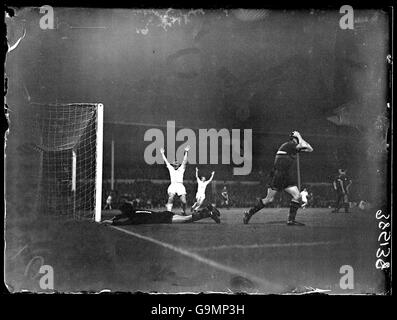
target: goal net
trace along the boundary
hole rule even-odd
[[[103,104],[87,104],[63,104],[51,105],[33,104],[33,118],[31,123],[36,142],[31,146],[40,153],[40,161],[37,208],[39,213],[44,214],[71,217],[75,219],[89,218],[93,217],[98,222],[101,218],[102,190],[102,157],[103,135]]]

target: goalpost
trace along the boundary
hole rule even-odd
[[[103,163],[103,104],[98,104],[97,108],[97,124],[96,137],[97,141],[96,146],[96,180],[95,209],[95,222],[101,222],[102,198],[102,185]]]
[[[32,145],[33,149],[40,152],[40,170],[38,170],[38,213],[55,216],[63,216],[75,219],[93,218],[97,222],[101,222],[102,196],[103,144],[103,104],[84,103],[62,104],[53,105],[32,103],[33,118],[31,122],[33,130]]]

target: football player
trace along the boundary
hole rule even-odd
[[[103,224],[122,225],[154,224],[190,223],[207,218],[213,219],[216,223],[220,224],[220,212],[210,204],[204,208],[196,211],[189,215],[184,216],[176,215],[169,211],[156,211],[145,209],[137,209],[134,203],[126,200],[120,207],[121,214],[117,215],[111,219],[102,221]]]
[[[183,183],[183,179],[187,161],[188,153],[190,149],[190,145],[187,145],[184,150],[184,157],[182,163],[176,161],[171,165],[167,159],[164,154],[165,150],[161,147],[160,151],[163,159],[169,171],[171,184],[170,184],[167,191],[168,193],[168,201],[166,207],[168,211],[172,211],[173,202],[175,196],[179,196],[182,203],[182,210],[183,210],[182,214],[186,216],[186,191],[185,187]]]
[[[307,188],[305,188],[300,192],[302,203],[301,207],[304,209],[305,209],[308,203],[308,198],[309,192],[308,194]]]
[[[335,179],[333,182],[333,186],[336,193],[336,204],[335,209],[331,212],[336,213],[338,213],[341,206],[343,205],[346,214],[347,213],[349,212],[349,189],[352,183],[352,180],[347,176],[346,171],[345,169],[340,169],[338,170],[339,174]]]
[[[230,208],[229,197],[228,191],[226,185],[225,185],[221,193],[222,201],[222,205],[227,207],[228,210]]]
[[[106,200],[106,204],[104,208],[104,210],[112,210],[112,195],[110,192]]]
[[[285,191],[292,196],[290,204],[289,212],[287,221],[287,225],[292,226],[303,226],[304,224],[296,221],[295,218],[298,210],[302,204],[300,193],[294,178],[291,173],[291,169],[296,159],[297,152],[312,152],[313,148],[302,137],[299,132],[295,131],[291,133],[289,141],[282,144],[279,148],[276,154],[273,168],[270,174],[270,182],[267,191],[267,195],[264,199],[260,199],[258,204],[248,211],[244,212],[243,223],[247,224],[253,215],[260,210],[273,201],[277,192]]]
[[[211,176],[208,181],[204,176],[200,179],[198,175],[198,169],[196,166],[196,178],[198,186],[197,189],[196,197],[196,201],[192,207],[192,211],[197,211],[202,205],[205,199],[205,193],[207,185],[212,181],[215,173],[214,170],[211,174]]]

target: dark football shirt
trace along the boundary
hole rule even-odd
[[[351,181],[351,179],[346,175],[340,175],[336,177],[335,181],[336,183],[337,191],[340,192],[346,191],[346,187],[348,186]],[[343,185],[343,189],[342,188]]]
[[[276,154],[274,165],[275,169],[280,170],[289,170],[289,169],[295,161],[296,160],[296,156],[299,151],[296,147],[297,145],[298,144],[291,140],[287,142],[286,142],[279,147],[278,151],[285,152],[285,154]]]
[[[113,225],[146,224],[151,224],[172,223],[172,218],[174,214],[169,211],[155,211],[142,209],[142,210],[138,209],[134,207],[133,203],[125,201],[120,207],[121,215],[115,217],[113,221]]]

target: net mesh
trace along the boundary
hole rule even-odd
[[[66,105],[34,105],[32,127],[36,142],[31,145],[41,156],[41,163],[39,172],[38,212],[44,214],[72,217],[78,219],[92,217],[95,208],[96,172],[97,116],[97,104],[68,104]]]

